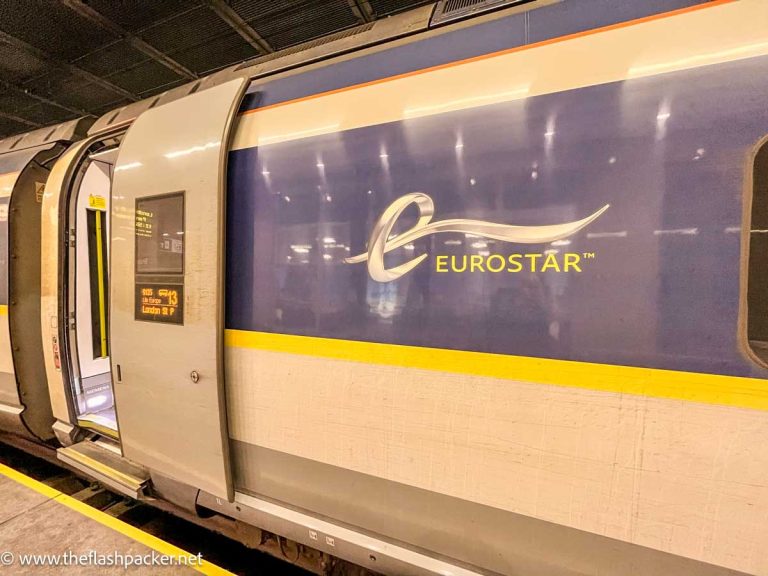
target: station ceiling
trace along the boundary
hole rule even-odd
[[[0,2],[0,138],[86,115],[99,116],[112,109],[151,96],[233,64],[268,54],[424,4],[433,0],[14,0]]]

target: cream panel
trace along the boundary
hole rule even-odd
[[[226,348],[226,361],[230,436],[241,441],[668,552],[754,574],[768,573],[768,413],[647,397],[311,357],[243,348]]]
[[[737,2],[697,10],[684,14],[577,37],[560,42],[544,43],[532,49],[528,47],[492,57],[473,59],[461,64],[447,66],[293,102],[288,106],[280,104],[242,115],[233,141],[232,150],[266,145],[366,126],[436,114],[583,87],[768,54],[768,3],[764,0],[741,0]]]
[[[41,329],[44,358],[52,409],[54,417],[63,422],[70,422],[69,404],[67,398],[70,383],[65,381],[60,366],[59,348],[58,315],[59,292],[58,281],[60,270],[59,254],[61,237],[59,225],[59,210],[61,194],[67,192],[69,172],[72,165],[80,155],[82,150],[92,144],[94,140],[82,140],[69,148],[55,163],[45,187],[41,211]]]
[[[0,372],[14,375],[15,373],[11,351],[9,325],[7,313],[7,309],[2,309],[0,312]]]

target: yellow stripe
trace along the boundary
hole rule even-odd
[[[78,419],[78,426],[91,429],[96,431],[102,434],[110,437],[116,440],[120,440],[118,432],[107,427],[92,421],[82,419]]]
[[[95,211],[96,233],[96,251],[98,284],[99,312],[100,322],[101,352],[102,358],[107,356],[106,316],[105,309],[104,280],[103,251],[101,231],[101,211]]]
[[[634,394],[764,410],[768,410],[768,381],[762,379],[570,361],[386,344],[234,330],[226,330],[225,342],[228,347],[249,348],[366,363],[457,373],[611,392]]]
[[[0,316],[7,316],[8,312],[8,306],[6,305],[0,305]]]
[[[95,472],[100,474],[108,478],[120,478],[125,485],[129,486],[134,485],[137,481],[137,479],[133,477],[112,468],[77,451],[67,452],[67,456],[72,459],[77,461],[86,466]]]
[[[193,556],[190,552],[186,551],[92,507],[17,471],[0,463],[0,474],[85,516],[142,544],[164,555],[171,556]],[[203,560],[201,565],[189,565],[189,567],[209,576],[234,576],[232,573],[209,562]]]

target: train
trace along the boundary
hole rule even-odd
[[[338,566],[395,575],[768,575],[768,4],[763,0],[538,0],[428,4],[291,49],[236,65],[94,119],[81,118],[0,141],[0,422],[3,441],[51,457],[122,494],[143,500],[259,547],[272,537],[318,575]]]

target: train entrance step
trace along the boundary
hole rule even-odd
[[[150,481],[149,473],[146,469],[122,457],[117,449],[105,443],[90,440],[86,440],[67,447],[57,449],[58,458],[69,465],[87,474],[120,493],[135,499],[140,499],[144,494],[144,490]]]

